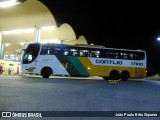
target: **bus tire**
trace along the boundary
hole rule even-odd
[[[109,80],[109,77],[103,77],[104,80]]]
[[[120,75],[121,79],[121,80],[126,81],[127,81],[130,76],[130,74],[127,70],[123,70],[125,71],[122,71]]]
[[[45,67],[41,70],[41,74],[43,78],[49,78],[49,77],[52,73],[52,72],[51,68],[47,67]]]
[[[116,70],[112,70],[109,75],[109,79],[112,80],[118,80],[120,77],[119,72]]]

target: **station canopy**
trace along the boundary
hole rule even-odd
[[[3,58],[7,59],[7,57],[11,57],[12,56],[16,57],[20,57],[22,53],[21,49],[24,49],[27,44],[31,42],[37,42],[52,43],[50,42],[57,43],[61,43],[63,40],[63,43],[70,44],[74,43],[87,44],[87,42],[84,36],[79,36],[78,40],[77,37],[70,24],[64,23],[60,26],[58,26],[54,17],[50,10],[39,0],[0,0],[0,17],[1,15],[0,24],[0,55],[1,59]]]

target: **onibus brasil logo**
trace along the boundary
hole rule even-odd
[[[1,115],[1,117],[9,118],[12,117],[42,117],[42,114],[39,112],[2,112]]]

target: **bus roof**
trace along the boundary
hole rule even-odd
[[[145,52],[145,51],[141,49],[133,50],[135,49],[130,49],[116,48],[111,48],[100,45],[87,45],[81,44],[77,44],[75,45],[70,45],[68,46],[73,46],[82,47],[93,48],[106,49],[111,49],[114,50],[112,49],[117,50],[132,51],[141,51]]]
[[[129,49],[117,48],[113,48],[107,47],[100,45],[92,45],[80,44],[70,45],[66,44],[62,44],[48,43],[38,43],[34,42],[29,44],[46,44],[53,45],[62,46],[60,45],[65,46],[77,47],[88,48],[93,48],[106,49],[113,49],[111,50],[115,49],[113,50],[120,50],[129,51],[133,51],[146,52],[144,50],[140,49]]]

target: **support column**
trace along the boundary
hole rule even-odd
[[[60,40],[61,42],[62,45],[64,41],[64,40]]]
[[[40,27],[36,26],[35,25],[36,35],[35,34],[36,38],[35,38],[37,43],[40,42],[41,31]]]
[[[2,38],[2,32],[0,32],[0,59],[4,58],[3,57],[3,51]]]

